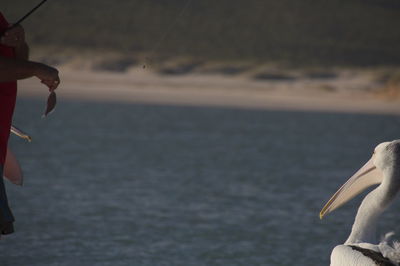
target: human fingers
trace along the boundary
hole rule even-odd
[[[59,80],[58,70],[54,68],[44,64],[40,63],[36,63],[35,72],[35,76],[36,76],[41,80],[59,81],[60,79]]]
[[[57,89],[60,83],[58,80],[48,79],[41,79],[41,83],[45,85],[49,88],[49,91],[52,91]]]
[[[46,85],[49,89],[49,91],[53,91],[56,90],[60,83],[59,79],[55,79],[57,80],[41,80],[42,83]]]
[[[23,28],[19,26],[16,27],[11,29],[5,32],[1,37],[0,42],[4,45],[13,47],[17,47],[23,45],[25,42],[25,34]]]
[[[35,66],[35,76],[40,79],[42,83],[46,85],[49,89],[50,91],[55,90],[58,86],[60,82],[59,73],[57,69],[41,63],[36,63]]]
[[[6,36],[12,36],[21,38],[25,38],[25,33],[24,29],[21,25],[13,26],[11,25],[8,30],[5,31],[3,35]]]

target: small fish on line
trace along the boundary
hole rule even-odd
[[[46,109],[42,117],[44,118],[45,117],[53,111],[57,103],[57,99],[55,91],[51,91],[48,97],[47,102]]]

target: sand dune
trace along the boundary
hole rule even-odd
[[[62,83],[58,91],[59,100],[68,99],[74,99],[94,101],[113,101],[146,104],[177,105],[209,106],[282,110],[295,110],[345,112],[388,114],[400,114],[400,100],[380,97],[372,89],[378,85],[361,76],[343,73],[338,77],[327,79],[321,79],[275,80],[264,80],[250,79],[240,76],[207,75],[201,74],[177,75],[160,75],[142,68],[132,69],[126,73],[97,72],[83,69],[73,69],[69,67],[60,67]],[[19,97],[46,97],[47,91],[35,77],[19,82]]]

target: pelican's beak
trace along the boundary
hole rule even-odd
[[[369,187],[373,185],[378,184],[382,182],[383,176],[380,170],[376,168],[371,157],[371,159],[349,179],[331,198],[323,208],[320,213],[320,220],[327,214],[338,208]]]

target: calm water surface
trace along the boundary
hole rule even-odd
[[[375,145],[382,141],[400,138],[400,116],[389,116],[293,112],[282,112],[189,107],[173,107],[64,101],[48,119],[42,120],[43,100],[19,100],[14,123],[31,134],[35,140],[30,144],[12,136],[11,144],[20,159],[25,172],[25,185],[21,188],[8,185],[9,198],[16,217],[16,233],[0,241],[0,258],[2,266],[37,266],[58,265],[62,266],[195,265],[293,265],[299,266],[328,265],[331,248],[344,241],[349,232],[360,197],[320,222],[318,216],[319,210],[336,189],[369,158]],[[385,215],[380,226],[381,233],[398,228],[400,205],[396,203]]]

